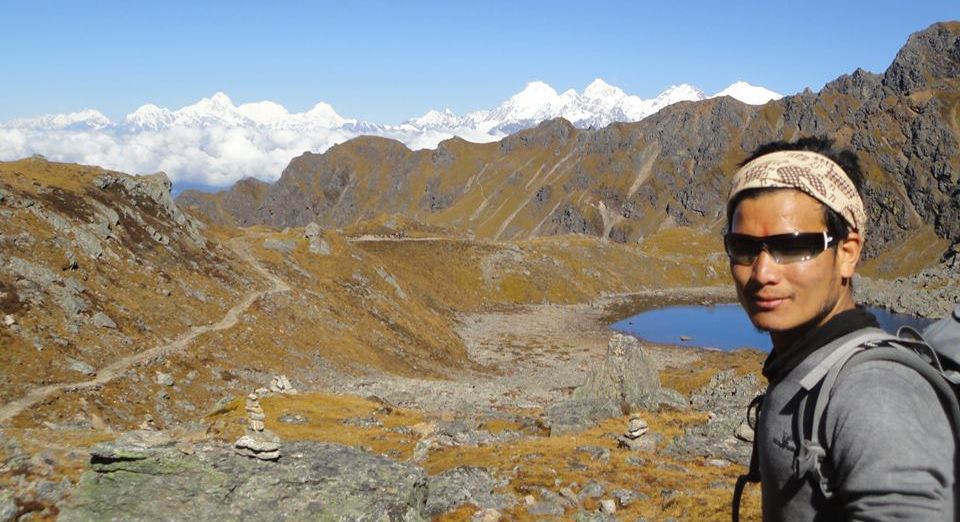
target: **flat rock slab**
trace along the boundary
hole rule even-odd
[[[60,521],[141,520],[216,520],[220,521],[279,520],[382,521],[426,521],[427,479],[424,469],[342,445],[311,442],[291,442],[284,445],[285,455],[277,462],[265,462],[236,455],[229,446],[199,445],[193,455],[186,455],[174,448],[154,447],[138,455],[136,451],[125,451],[115,460],[95,456],[94,471],[85,473],[60,513]]]

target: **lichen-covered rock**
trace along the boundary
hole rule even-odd
[[[661,391],[659,377],[639,339],[634,336],[616,333],[609,340],[605,359],[602,366],[589,375],[585,383],[576,389],[573,395],[573,399],[602,398],[609,399],[640,409],[656,409],[661,401]]]
[[[407,521],[426,521],[427,480],[423,469],[341,445],[310,442],[288,443],[289,455],[275,464],[236,456],[228,446],[198,445],[193,455],[186,455],[165,443],[158,446],[127,444],[102,445],[98,454],[120,459],[85,474],[62,508],[59,521],[126,520],[200,520],[239,521],[260,520]]]
[[[472,504],[481,509],[493,509],[502,510],[515,504],[515,500],[511,496],[493,493],[494,489],[502,485],[485,470],[477,467],[462,466],[430,477],[428,482],[429,492],[426,511],[429,516],[436,516],[455,509],[465,504]]]
[[[322,228],[316,222],[310,222],[305,228],[305,237],[309,243],[309,251],[314,254],[323,255],[330,255],[332,251],[330,244],[324,237]]]

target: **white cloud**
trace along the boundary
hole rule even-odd
[[[12,160],[40,153],[51,160],[89,164],[135,174],[166,172],[173,182],[225,187],[247,176],[274,182],[293,157],[309,151],[318,153],[361,134],[382,136],[399,140],[412,149],[435,148],[440,142],[456,135],[471,142],[491,142],[502,138],[506,131],[536,125],[542,119],[564,116],[580,127],[605,125],[612,121],[634,121],[676,101],[706,97],[691,86],[672,87],[653,100],[642,100],[596,79],[581,95],[572,90],[559,94],[543,82],[535,82],[491,111],[476,111],[462,118],[451,112],[434,112],[398,125],[378,125],[341,117],[330,105],[320,102],[304,113],[291,114],[279,103],[264,101],[237,106],[222,92],[175,111],[147,104],[115,124],[95,110],[14,120],[0,125],[0,160]],[[780,95],[740,82],[722,93],[740,97],[750,96],[752,104]]]

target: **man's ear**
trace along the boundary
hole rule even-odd
[[[841,273],[841,277],[846,278],[852,278],[854,274],[859,261],[862,250],[862,236],[857,232],[850,232],[845,239],[840,240],[837,249]]]

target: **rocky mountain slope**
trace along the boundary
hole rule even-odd
[[[597,130],[582,130],[559,118],[493,143],[477,144],[454,138],[440,143],[435,150],[411,151],[399,142],[364,136],[336,146],[321,154],[306,153],[290,162],[278,181],[252,199],[243,195],[248,186],[214,194],[185,191],[178,201],[220,222],[241,225],[303,226],[311,220],[332,228],[393,213],[483,238],[502,240],[579,233],[633,243],[668,226],[685,225],[715,231],[723,220],[722,206],[729,179],[741,159],[759,143],[825,133],[857,151],[866,169],[871,238],[867,254],[873,255],[929,225],[947,246],[960,240],[960,160],[955,152],[960,143],[960,23],[947,21],[913,35],[882,76],[859,70],[829,83],[818,93],[806,92],[754,107],[726,97],[674,104],[637,123],[616,123]]]
[[[175,206],[165,177],[134,177],[98,168],[30,159],[0,164],[0,364],[0,520],[24,514],[36,518],[98,519],[121,508],[142,518],[170,518],[170,507],[148,503],[156,464],[186,499],[196,495],[194,479],[214,478],[226,489],[213,492],[208,508],[266,516],[264,504],[223,504],[222,494],[244,485],[269,497],[256,478],[298,469],[295,454],[322,461],[339,454],[343,465],[324,467],[331,480],[362,490],[356,509],[375,509],[391,490],[352,473],[361,464],[380,474],[396,468],[412,475],[418,517],[457,511],[450,520],[466,520],[476,509],[435,489],[460,473],[480,474],[481,488],[506,502],[489,504],[524,518],[529,510],[516,496],[533,492],[547,501],[529,512],[575,509],[556,502],[542,478],[585,442],[578,434],[555,439],[551,455],[511,482],[505,475],[545,437],[550,422],[560,431],[586,428],[570,420],[596,403],[609,425],[624,422],[614,399],[552,407],[567,398],[602,354],[606,340],[604,311],[616,294],[661,286],[719,285],[722,281],[723,258],[715,255],[716,238],[678,229],[666,231],[639,248],[580,235],[495,243],[450,235],[447,229],[393,217],[335,231],[314,225],[286,230],[205,226]],[[237,399],[266,386],[281,373],[306,394],[275,409],[271,397],[264,400],[268,426],[282,436],[286,458],[280,467],[247,461],[229,447],[242,425]],[[605,467],[575,464],[562,475],[568,487],[589,491],[579,503],[590,510],[625,477],[600,488],[583,486]],[[631,511],[653,515],[717,508],[726,501],[716,495],[707,503],[672,501],[667,510],[655,502],[634,503]],[[649,423],[664,434],[704,422],[701,412],[648,415]],[[698,467],[705,481],[729,481],[736,468],[714,467],[689,455],[659,459]],[[147,431],[125,435],[92,465],[87,448],[138,428]],[[311,489],[297,512],[321,509],[312,496],[342,494],[340,487]],[[645,486],[645,497],[684,483],[680,472]],[[625,452],[616,458],[624,477],[643,461]],[[492,471],[459,472],[465,448],[474,466],[488,462]],[[587,440],[606,445],[617,443],[599,428]],[[214,462],[195,461],[194,454],[213,455]],[[626,504],[639,492],[624,489]],[[437,433],[417,431],[436,422]],[[661,291],[647,291],[650,297],[668,299]],[[101,489],[108,481],[121,489]]]

